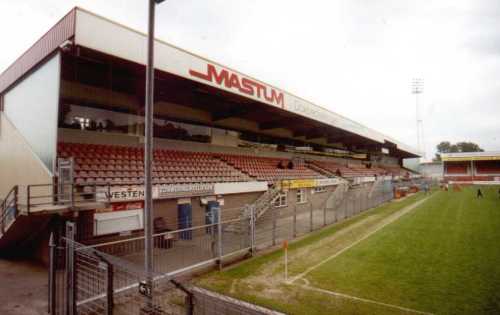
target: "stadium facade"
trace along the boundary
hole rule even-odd
[[[0,76],[0,183],[1,217],[0,248],[4,251],[35,242],[46,244],[49,231],[61,231],[61,222],[71,220],[77,223],[78,239],[83,242],[96,242],[140,234],[142,229],[143,182],[144,103],[146,35],[82,9],[75,7]],[[155,93],[154,214],[156,229],[177,229],[191,226],[195,222],[213,222],[213,209],[238,208],[255,202],[267,194],[271,209],[298,207],[306,200],[320,204],[342,183],[353,185],[374,185],[379,180],[403,181],[418,175],[402,167],[402,159],[419,157],[418,152],[390,137],[273,86],[164,42],[155,40]],[[43,246],[34,244],[34,249],[43,250]]]
[[[452,183],[477,184],[496,184],[500,183],[500,152],[489,151],[491,152],[472,152],[450,153],[441,153],[441,160],[443,161],[444,173],[444,179]]]

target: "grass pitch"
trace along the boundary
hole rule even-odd
[[[500,314],[500,198],[496,188],[483,188],[485,199],[475,199],[475,189],[467,188],[460,192],[436,192],[423,202],[424,195],[418,194],[401,201],[392,202],[317,232],[290,245],[289,279],[295,280],[291,283],[285,281],[283,275],[283,252],[279,250],[244,262],[223,272],[215,272],[199,280],[200,286],[291,314],[395,314],[424,312],[439,314]],[[409,207],[419,201],[418,206]]]

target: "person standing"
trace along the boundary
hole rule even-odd
[[[477,198],[483,198],[483,194],[480,188],[478,188],[477,193]]]

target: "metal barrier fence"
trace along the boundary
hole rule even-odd
[[[225,256],[231,255],[240,252],[248,252],[251,246],[251,217],[242,216],[238,218],[223,221],[219,219],[215,221],[220,223],[198,225],[194,227],[159,233],[153,235],[153,264],[155,272],[175,276],[205,264],[221,262]],[[101,252],[120,257],[139,266],[144,266],[144,236],[134,238],[110,242],[89,246],[87,248],[92,248]]]
[[[368,186],[353,187],[344,191],[338,189],[326,197],[322,202],[297,204],[294,208],[270,208],[260,218],[256,219],[254,206],[218,211],[210,224],[200,221],[193,227],[154,234],[154,284],[152,288],[144,287],[143,281],[147,278],[143,271],[144,259],[144,236],[94,245],[77,244],[73,239],[74,229],[70,222],[66,235],[58,245],[51,244],[51,266],[50,307],[51,314],[185,314],[186,304],[189,311],[195,310],[196,314],[212,314],[197,303],[190,290],[185,289],[182,285],[171,281],[175,277],[202,266],[217,265],[221,266],[226,259],[237,254],[246,254],[278,244],[284,240],[290,240],[331,224],[348,218],[393,199],[393,186],[391,182],[381,182]],[[216,298],[211,294],[209,299],[204,299],[205,306],[213,309],[218,307],[228,314],[256,314],[238,303],[229,303],[226,298]],[[151,293],[153,300],[147,299]]]
[[[279,244],[282,240],[290,240],[336,222],[353,216],[363,211],[377,206],[393,198],[393,188],[391,182],[383,182],[375,190],[370,186],[365,186],[349,189],[340,195],[332,193],[320,203],[309,202],[286,208],[270,208],[259,219],[255,218],[256,209],[252,207],[247,207],[217,211],[216,217],[212,224],[205,224],[201,221],[195,222],[193,227],[154,234],[154,256],[153,261],[154,271],[171,276],[177,276],[204,265],[222,263],[226,257],[250,252]],[[87,246],[101,252],[120,257],[132,263],[142,266],[144,262],[144,236]]]
[[[75,315],[116,314],[120,315],[163,314],[186,314],[186,305],[191,305],[191,296],[183,286],[165,275],[156,272],[152,275],[153,281],[152,287],[148,287],[145,281],[147,277],[142,267],[118,257],[101,252],[78,243],[73,240],[75,233],[75,227],[73,223],[68,223],[66,230],[66,237],[61,238],[58,245],[51,242],[49,282],[49,313],[53,315]]]
[[[366,210],[377,206],[392,199],[393,197],[392,187],[382,187],[370,196],[368,187],[359,187],[347,191],[340,202],[336,202],[333,198],[328,198],[324,203],[317,205],[310,203],[299,205],[291,209],[282,210],[278,208],[268,213],[257,222],[255,226],[255,244],[258,249],[263,249],[270,246],[275,246],[285,240],[291,240],[339,221],[349,218]]]

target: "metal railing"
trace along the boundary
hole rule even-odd
[[[54,205],[65,205],[72,207],[86,203],[93,202],[97,202],[99,198],[98,193],[97,185],[91,186],[87,185],[84,187],[80,185],[72,183],[61,185],[48,184],[28,185],[26,187],[26,205],[28,212],[32,209],[36,207]],[[109,191],[111,185],[107,185]],[[109,202],[109,194],[107,194],[108,200]]]
[[[224,297],[200,297],[172,279],[202,267],[221,266],[229,260],[280,244],[283,240],[291,240],[337,222],[349,218],[393,199],[393,182],[387,181],[373,187],[369,185],[352,187],[340,184],[334,192],[324,194],[324,198],[291,207],[281,208],[270,207],[257,222],[255,207],[235,208],[216,211],[215,220],[208,223],[202,218],[190,223],[193,227],[155,233],[153,237],[154,249],[154,275],[153,288],[144,287],[146,276],[143,271],[144,259],[144,237],[142,236],[96,244],[81,244],[74,241],[75,225],[69,222],[70,229],[58,244],[51,243],[50,293],[49,298],[50,314],[145,314],[145,307],[153,307],[153,314],[178,314],[195,311],[202,314],[224,314],[223,310],[233,315],[235,309],[244,314],[259,314],[267,311]],[[152,306],[146,303],[150,293],[153,297]]]
[[[268,210],[257,220],[257,207],[247,206],[242,208],[226,209],[218,212],[218,219],[207,224],[199,219],[195,222],[189,222],[192,227],[161,232],[153,235],[154,251],[153,263],[155,271],[173,276],[182,274],[205,265],[216,264],[221,265],[224,258],[234,255],[252,253],[256,250],[279,244],[282,240],[290,240],[341,220],[343,220],[393,199],[393,189],[391,183],[381,184],[373,191],[370,186],[352,188],[348,189],[348,185],[340,185],[334,192],[326,193],[321,202],[309,202],[285,208],[276,208],[271,205]],[[88,244],[87,246],[108,254],[117,256],[139,265],[144,264],[144,235],[120,240],[111,240],[107,242],[96,244]]]
[[[178,289],[180,284],[174,285],[170,280],[203,267],[220,266],[234,258],[255,253],[255,251],[278,245],[285,240],[291,240],[334,223],[348,218],[393,199],[393,188],[391,182],[378,185],[373,190],[369,185],[347,189],[347,185],[338,187],[334,192],[326,193],[320,202],[316,201],[284,208],[271,207],[256,221],[256,207],[246,207],[246,212],[241,208],[218,210],[214,221],[208,222],[199,218],[191,227],[155,233],[153,237],[154,251],[153,249],[154,284],[152,288],[143,288],[146,277],[143,271],[144,259],[144,237],[142,236],[96,244],[81,244],[74,241],[75,229],[74,225],[58,245],[51,244],[51,282],[49,299],[51,314],[140,314],[146,305],[146,294],[153,294],[153,304],[158,314],[177,314],[184,313],[183,307],[192,308],[193,301],[183,302],[189,290]],[[241,307],[223,299],[212,299],[204,306],[220,310]],[[195,309],[200,306],[195,299]]]
[[[321,174],[329,177],[333,176],[337,176],[335,173],[325,169],[317,165],[312,162],[308,162],[310,163],[307,163],[307,167],[308,167]]]
[[[212,263],[220,262],[228,254],[234,254],[238,252],[248,252],[251,247],[250,217],[238,217],[234,219],[221,220],[221,218],[234,216],[235,209],[231,209],[227,213],[219,212],[219,218],[212,224],[200,224],[192,227],[153,234],[153,264],[155,272],[176,276],[196,267]],[[130,238],[86,246],[108,254],[117,256],[139,265],[144,265],[144,236]]]
[[[6,203],[10,200],[9,197],[15,193],[16,199],[15,204],[18,212],[23,211],[30,213],[30,211],[50,206],[60,206],[75,207],[91,203],[102,202],[111,203],[111,184],[97,185],[87,185],[83,186],[79,184],[69,183],[64,185],[50,184],[38,184],[15,186],[6,198],[1,205],[2,212],[7,207]]]
[[[19,214],[18,203],[18,186],[14,186],[9,192],[5,198],[0,205],[0,232],[2,236],[9,227],[13,221],[17,218]]]
[[[273,185],[263,194],[251,205],[255,210],[255,218],[256,220],[260,218],[268,209],[272,207],[273,204],[275,199],[276,199],[280,192],[277,188]]]
[[[68,222],[66,229],[66,236],[61,238],[57,244],[52,240],[50,244],[49,287],[49,315],[93,315],[104,314],[108,315],[117,314],[130,315],[145,314],[186,314],[185,305],[192,305],[192,302],[183,302],[191,298],[189,290],[166,275],[154,272],[152,287],[145,286],[145,280],[147,276],[142,267],[120,258],[81,244],[75,241],[76,227],[74,223]],[[180,303],[177,298],[181,298]]]

